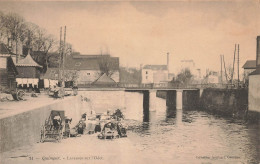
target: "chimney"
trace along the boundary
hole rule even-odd
[[[256,66],[259,70],[260,68],[260,36],[257,36],[257,44],[256,57]]]
[[[167,69],[169,72],[169,51],[167,54]]]

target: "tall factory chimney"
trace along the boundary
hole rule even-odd
[[[167,54],[167,69],[169,72],[169,51]]]
[[[257,44],[256,48],[257,46],[256,53],[256,65],[257,69],[260,69],[260,36],[257,36]]]

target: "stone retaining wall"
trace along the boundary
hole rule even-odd
[[[56,100],[58,102],[50,103],[46,103],[46,105],[27,111],[6,117],[0,119],[0,152],[8,151],[14,148],[34,143],[39,142],[40,138],[40,133],[42,125],[44,125],[45,121],[49,117],[51,110],[64,110],[66,116],[73,118],[72,122],[77,123],[81,116],[83,112],[81,100],[79,96],[73,97],[68,97],[64,99]]]

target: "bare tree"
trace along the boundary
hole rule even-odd
[[[6,37],[3,35],[5,35],[4,22],[3,24],[4,15],[0,10],[0,41],[4,41],[2,40]]]
[[[103,55],[105,56],[101,56],[98,65],[99,63],[100,72],[101,70],[101,75],[105,74],[110,77],[111,77],[111,76],[114,72],[113,67],[113,63],[110,59],[110,56],[108,55]]]
[[[172,84],[180,86],[179,85],[189,86],[187,85],[190,85],[193,81],[193,77],[194,77],[191,72],[190,69],[186,68],[184,69],[182,69],[181,72],[179,72],[177,76],[175,77],[177,78],[173,78],[171,82]]]
[[[18,48],[17,50],[18,42],[22,42],[25,40],[25,36],[27,27],[25,22],[24,18],[18,15],[19,14],[11,13],[10,13],[6,15],[2,14],[1,17],[1,26],[2,26],[1,30],[3,34],[6,38],[11,38],[14,42],[15,40],[16,48],[16,55],[18,50]]]

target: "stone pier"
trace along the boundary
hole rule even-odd
[[[177,90],[176,95],[176,109],[182,109],[183,107],[183,90]]]

